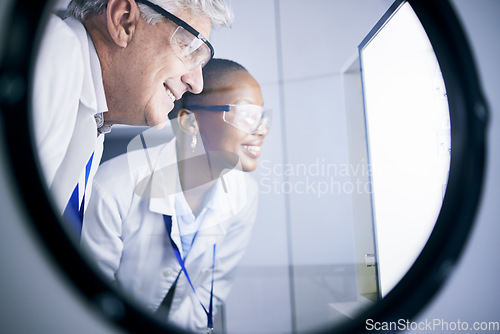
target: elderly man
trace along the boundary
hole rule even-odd
[[[155,3],[144,0],[74,0],[69,3],[66,20],[53,15],[49,18],[41,43],[34,70],[34,79],[32,95],[33,111],[33,126],[41,170],[53,198],[56,209],[74,225],[76,234],[80,234],[86,197],[90,195],[92,180],[102,156],[104,133],[109,132],[112,124],[161,126],[167,122],[167,114],[186,91],[199,94],[203,87],[202,68],[213,56],[213,48],[207,39],[213,27],[230,26],[233,15],[223,0],[151,0]]]

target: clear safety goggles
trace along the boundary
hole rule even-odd
[[[178,26],[171,37],[170,41],[175,52],[189,70],[191,70],[198,66],[202,67],[212,59],[214,55],[214,49],[208,40],[194,28],[184,21],[161,7],[146,0],[136,0],[137,3],[144,4],[174,23],[178,25]]]
[[[264,108],[263,106],[251,104],[228,104],[226,105],[214,105],[210,106],[196,105],[192,105],[186,106],[186,109],[191,110],[203,110],[223,113],[223,121],[244,132],[250,134],[255,134],[269,129],[272,115],[271,109]]]

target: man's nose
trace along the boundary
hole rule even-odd
[[[192,93],[194,94],[198,94],[202,92],[203,88],[203,84],[202,67],[200,66],[196,66],[196,67],[192,69],[180,78],[187,86],[187,90]]]

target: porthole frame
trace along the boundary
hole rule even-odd
[[[460,22],[452,6],[448,1],[420,0],[408,0],[428,34],[439,62],[448,94],[451,124],[451,162],[449,180],[440,214],[432,234],[417,260],[396,287],[385,297],[351,321],[318,331],[324,333],[358,333],[366,331],[366,319],[379,322],[388,322],[412,318],[430,301],[453,271],[470,233],[481,196],[484,179],[488,107],[483,95],[472,53]],[[47,8],[51,8],[52,1],[29,2],[25,0],[19,0],[12,3],[12,15],[7,25],[0,66],[0,106],[4,137],[11,169],[30,224],[63,274],[104,317],[125,330],[134,333],[154,332],[159,333],[178,333],[185,332],[161,323],[136,306],[108,284],[98,275],[81,255],[75,243],[71,241],[54,211],[39,170],[37,156],[32,136],[29,100],[30,68],[38,46],[39,35],[47,17]]]

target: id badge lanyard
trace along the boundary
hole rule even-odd
[[[172,217],[167,215],[163,215],[165,224],[166,230],[171,242],[174,252],[179,263],[193,291],[196,296],[207,316],[207,333],[214,333],[213,322],[213,294],[214,276],[215,258],[216,244],[214,244],[213,249],[212,277],[211,282],[210,300],[208,309],[204,306],[196,292],[185,266],[184,261],[177,246],[174,242],[171,237]]]
[[[79,200],[79,183],[77,183],[71,196],[64,211],[63,216],[70,223],[72,228],[76,231],[76,235],[79,241],[81,234],[83,224],[85,201],[85,193],[91,169],[94,155],[94,151],[88,161],[85,168],[85,181],[83,189],[83,198],[81,203]]]

